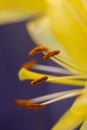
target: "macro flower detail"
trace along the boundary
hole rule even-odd
[[[85,0],[47,0],[47,6],[48,6],[47,10],[47,14],[43,17],[31,22],[27,24],[27,29],[29,34],[38,46],[39,45],[46,45],[53,49],[60,48],[58,49],[62,50],[61,54],[59,56],[55,56],[50,58],[51,59],[65,68],[74,74],[75,75],[70,76],[58,77],[60,79],[59,83],[60,83],[62,79],[62,84],[70,84],[79,86],[83,86],[84,89],[81,90],[82,92],[76,99],[69,110],[64,114],[54,126],[51,130],[72,130],[76,128],[77,128],[77,126],[81,125],[81,126],[80,130],[87,130],[87,110],[86,112],[87,106],[87,88],[86,90],[87,84],[87,37],[87,1]]]
[[[38,17],[40,15],[44,14],[46,10],[45,1],[43,0],[44,1],[36,0],[38,1],[34,0],[30,1],[32,0],[24,0],[26,1],[22,0],[17,0],[19,1],[12,0],[14,1],[10,0],[0,0],[0,24],[5,24],[19,22],[27,20],[30,18]]]
[[[42,109],[44,106],[45,105],[39,104],[35,104],[32,102],[28,100],[16,100],[16,104],[22,107],[25,107],[32,110]]]
[[[32,81],[31,82],[30,84],[32,85],[36,85],[40,83],[44,82],[49,78],[46,76],[44,76],[40,78]]]
[[[45,0],[47,1],[35,0],[29,1],[25,0],[25,1],[21,0],[17,1],[7,0],[0,0],[0,24],[5,24],[20,21],[31,19],[26,25],[26,28],[29,34],[34,41],[37,45],[42,45],[50,47],[50,50],[46,48],[43,48],[46,50],[40,49],[43,47],[37,48],[35,48],[36,52],[34,53],[35,55],[37,51],[43,53],[44,53],[43,59],[46,60],[50,58],[52,60],[63,67],[65,68],[48,66],[37,64],[37,60],[28,62],[29,63],[24,64],[20,70],[18,75],[20,80],[32,80],[30,84],[35,83],[31,86],[44,82],[49,82],[59,84],[57,83],[63,84],[74,85],[78,87],[81,85],[82,89],[78,89],[61,92],[43,96],[28,100],[18,100],[16,101],[17,105],[18,105],[31,109],[39,109],[45,108],[45,106],[51,103],[71,97],[76,96],[78,97],[76,99],[69,110],[63,115],[52,129],[53,130],[70,130],[74,129],[81,124],[82,124],[80,130],[87,130],[87,91],[86,86],[87,88],[87,32],[87,0]],[[64,74],[64,76],[58,77],[60,76],[47,75],[47,71],[50,72],[60,73]],[[46,74],[36,73],[33,71],[31,71],[31,67],[33,69],[39,70],[46,71],[46,72]],[[54,48],[55,49],[63,50],[57,55],[53,55],[53,54],[49,52],[54,52]],[[31,55],[33,55],[32,52]],[[50,53],[51,57],[49,55]]]
[[[52,129],[53,130],[67,130],[74,129],[78,126],[83,123],[83,124],[80,130],[86,130],[84,127],[86,126],[87,112],[87,102],[86,104],[87,96],[87,90],[84,86],[86,85],[86,81],[85,81],[87,77],[84,73],[78,70],[78,67],[64,59],[60,56],[60,50],[52,50],[52,51],[46,47],[42,46],[38,46],[30,51],[29,54],[30,55],[32,56],[32,51],[33,53],[34,54],[41,53],[45,54],[43,55],[43,59],[44,61],[44,56],[48,56],[47,57],[46,61],[48,58],[59,64],[64,68],[59,67],[58,69],[60,69],[62,73],[67,74],[69,75],[61,76],[55,76],[47,74],[47,69],[45,73],[45,74],[34,72],[34,69],[37,69],[44,70],[44,66],[46,69],[46,66],[40,65],[38,64],[37,60],[33,60],[29,62],[25,63],[19,71],[18,75],[20,80],[22,81],[27,80],[33,80],[30,82],[31,86],[35,86],[41,83],[45,82],[49,82],[58,84],[59,83],[63,84],[74,85],[78,87],[81,86],[82,88],[70,90],[59,92],[53,93],[39,97],[38,97],[31,99],[24,100],[18,99],[16,100],[16,104],[19,106],[24,107],[28,109],[33,110],[45,109],[46,105],[62,100],[68,98],[76,96],[77,97],[76,99],[68,111],[60,118],[58,122]],[[77,74],[72,72],[72,70],[76,70],[74,71],[78,73]],[[47,68],[49,68],[48,71],[51,71],[52,71],[52,69],[50,70],[50,67]],[[69,66],[69,71],[68,69]],[[71,69],[71,74],[70,72]],[[45,48],[47,49],[44,49]]]

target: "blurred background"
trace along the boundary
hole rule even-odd
[[[28,99],[32,98],[51,93],[74,88],[73,86],[56,84],[45,83],[32,87],[30,86],[29,81],[25,81],[23,82],[19,81],[18,76],[18,74],[17,76],[19,70],[22,65],[23,64],[31,59],[33,59],[28,54],[31,49],[36,46],[35,44],[29,35],[28,34],[25,25],[27,21],[22,21],[24,22],[12,23],[13,24],[0,25],[0,130],[50,130],[52,127],[63,113],[70,107],[74,99],[74,98],[64,100],[64,101],[57,102],[49,105],[45,108],[41,110],[27,110],[29,109],[19,107],[15,105],[15,100],[18,99]],[[37,54],[34,58],[37,58],[40,64],[50,65],[55,66],[59,66],[55,63],[54,63],[50,60],[46,61],[45,63],[42,59],[42,55],[41,54]]]

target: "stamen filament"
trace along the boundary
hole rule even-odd
[[[47,71],[45,72],[49,71],[47,72],[53,72],[62,74],[73,74],[68,71],[60,67],[55,67],[42,65],[37,64],[37,66],[36,64],[33,68],[37,70]],[[66,76],[58,77],[58,79],[62,79],[60,78],[67,79],[87,79],[87,75],[72,75],[74,76],[71,75],[70,76]]]
[[[66,95],[70,93],[79,92],[77,91],[82,91],[82,89],[74,89],[76,90],[71,90],[59,92],[54,93],[46,95],[39,97],[37,97],[29,100],[32,101],[30,102],[37,103],[49,100],[60,97]]]
[[[72,97],[79,95],[82,93],[82,90],[77,90],[75,91],[74,91],[70,93],[70,92],[66,94],[61,96],[48,101],[41,103],[43,105],[47,105],[61,100]]]
[[[50,72],[64,74],[72,74],[72,73],[65,69],[60,67],[47,66],[45,65],[36,64],[33,68],[37,70],[47,71],[46,72],[48,71],[49,72]]]
[[[60,56],[59,55],[57,56],[57,55],[49,58],[51,59],[58,64],[60,64],[60,65],[74,73],[78,74],[82,74],[83,72],[80,71],[78,67],[78,66],[75,65],[64,59]],[[46,55],[48,53],[46,52],[42,52]]]

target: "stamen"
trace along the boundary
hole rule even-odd
[[[26,69],[29,69],[33,67],[37,62],[37,60],[34,60],[27,62],[25,64],[24,63],[22,67]]]
[[[74,73],[79,74],[86,73],[81,71],[80,71],[79,67],[74,64],[70,62],[65,59],[64,59],[60,56],[54,55],[53,57],[49,57],[49,58],[58,64],[60,64],[60,65]],[[46,55],[47,55],[47,52],[42,52]]]
[[[38,64],[36,64],[33,68],[33,69],[40,70],[48,72],[56,73],[60,74],[58,73],[63,74],[65,74],[70,75],[68,74],[73,74],[73,73],[69,71],[64,68],[51,66],[44,65]]]
[[[44,56],[43,57],[44,60],[47,60],[51,57],[56,55],[60,53],[60,50],[54,50],[50,52],[49,52]]]
[[[56,102],[64,99],[72,97],[77,96],[83,93],[83,90],[81,89],[75,89],[77,90],[72,90],[60,92],[47,95],[43,96],[28,100],[19,100],[21,99],[17,100],[16,101],[16,105],[27,108],[33,110],[37,110],[41,109],[45,107],[45,105],[49,105],[48,104]],[[42,102],[38,104],[37,102]],[[46,102],[43,102],[44,101]]]
[[[73,89],[75,90],[70,90],[59,92],[53,93],[39,97],[37,97],[29,100],[32,101],[34,103],[42,102],[56,98],[66,95],[70,93],[73,93],[78,91],[82,91],[82,89]]]
[[[46,51],[49,49],[45,46],[38,46],[40,47],[36,47],[29,52],[29,55],[32,56],[39,52]]]
[[[74,91],[70,93],[70,92],[66,94],[56,98],[50,100],[45,102],[41,103],[43,105],[47,105],[61,100],[72,97],[77,96],[81,94],[82,94],[83,90],[76,90],[78,91]]]
[[[30,84],[33,85],[33,86],[46,81],[48,78],[48,76],[44,76],[40,78],[32,81],[31,82]]]
[[[45,105],[40,104],[36,104],[32,102],[29,100],[16,100],[16,104],[19,106],[27,108],[32,110],[36,110],[41,109],[45,107]]]

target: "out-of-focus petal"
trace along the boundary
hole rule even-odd
[[[86,119],[83,123],[81,128],[79,129],[82,130],[87,130],[87,121]]]
[[[85,119],[86,119],[87,115],[87,89],[86,87],[83,91],[83,92],[84,93],[77,97],[77,98],[73,104],[71,108],[71,111],[79,117],[81,117]]]
[[[87,59],[86,61],[87,53],[87,20],[87,2],[80,0],[61,0],[48,0],[48,15],[52,31],[54,33],[56,37],[60,42],[63,46],[69,55],[71,56],[75,63],[79,65],[81,70],[85,70],[87,73]],[[86,5],[86,9],[85,7]]]
[[[86,21],[87,15],[87,10],[86,8],[87,2],[79,0],[75,0],[71,1],[67,0],[66,1],[62,0],[47,0],[48,2],[48,11],[47,15],[48,23],[46,24],[47,21],[41,21],[28,25],[28,31],[30,28],[30,33],[31,35],[35,40],[38,44],[46,44],[51,47],[54,48],[62,48],[63,52],[63,56],[73,60],[71,61],[80,67],[80,70],[87,72],[87,59],[86,61],[87,53],[87,19]],[[66,56],[66,52],[69,55],[67,56]],[[35,29],[37,25],[37,29],[35,31]]]
[[[58,49],[63,51],[60,53],[61,56],[67,58],[65,59],[71,60],[69,56],[68,54],[67,56],[67,54],[63,47],[56,38],[55,35],[53,35],[52,31],[50,29],[50,25],[49,20],[47,16],[44,17],[40,19],[38,19],[34,21],[27,23],[26,27],[29,34],[35,42],[36,44],[41,45],[45,45],[49,47],[51,48],[49,49]]]
[[[46,0],[40,1],[42,0],[17,0],[19,1],[15,0],[0,0],[0,24],[4,24],[14,22],[29,19],[27,18],[32,17],[38,14],[45,13],[46,8],[45,1]]]
[[[53,128],[52,130],[70,130],[74,129],[78,126],[86,119],[87,115],[87,102],[86,104],[87,98],[87,89],[84,89],[82,94],[79,96],[77,98],[74,103],[73,103],[71,107],[68,111],[69,112],[66,112],[58,122]],[[84,124],[81,129],[82,130],[87,130],[84,128],[87,128],[87,122],[84,122]]]
[[[73,114],[71,110],[68,110],[60,119],[54,126],[51,130],[72,130],[82,123],[83,119],[81,118],[80,118],[74,114]]]

